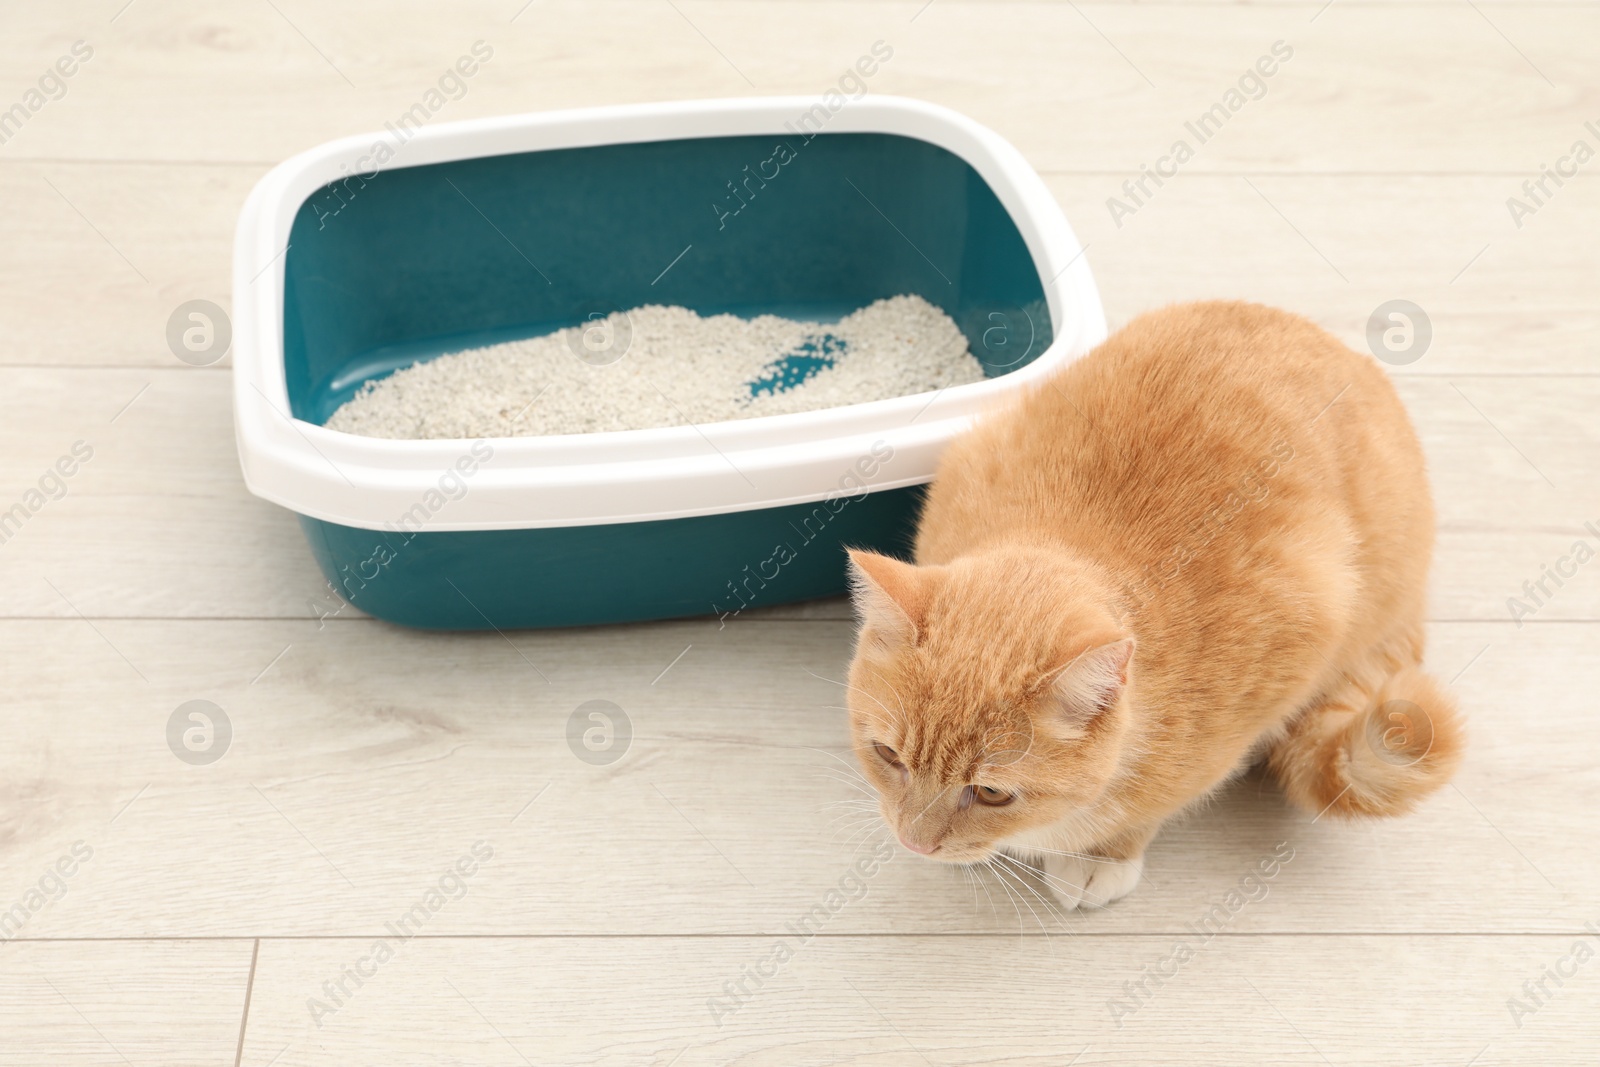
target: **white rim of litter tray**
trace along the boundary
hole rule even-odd
[[[899,134],[932,143],[964,159],[985,179],[1011,215],[1034,260],[1057,332],[1051,345],[1030,364],[1002,377],[925,393],[823,410],[698,425],[572,435],[486,439],[493,456],[458,481],[448,473],[471,451],[468,440],[397,441],[348,434],[291,418],[283,364],[284,247],[298,209],[319,188],[354,171],[376,142],[399,143],[390,132],[345,137],[291,158],[268,173],[249,195],[239,218],[234,255],[234,410],[241,465],[249,491],[303,515],[364,529],[419,528],[434,531],[534,528],[657,520],[781,506],[928,482],[943,447],[982,411],[1037,382],[1105,339],[1105,318],[1082,248],[1045,184],[1009,141],[953,110],[901,97],[864,97],[833,112],[822,131]],[[779,134],[820,101],[805,96],[614,106],[437,124],[415,132],[388,166],[413,166],[538,150],[709,137]]]

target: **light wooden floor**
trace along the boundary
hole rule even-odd
[[[94,457],[0,552],[0,910],[20,903],[26,920],[0,948],[0,1064],[196,1064],[1038,1064],[1592,1065],[1600,1035],[1599,927],[1600,563],[1583,568],[1519,626],[1506,604],[1600,520],[1600,181],[1585,171],[1516,226],[1505,203],[1580,138],[1599,148],[1600,15],[1593,3],[1118,3],[903,2],[394,0],[30,0],[0,14],[0,110],[82,38],[95,54],[0,152],[0,511],[81,439]],[[1251,297],[1309,314],[1359,348],[1374,307],[1401,297],[1427,310],[1434,341],[1395,377],[1426,441],[1440,513],[1430,663],[1462,693],[1474,744],[1458,784],[1400,823],[1346,826],[1290,813],[1270,783],[1249,778],[1154,844],[1146,884],[1111,911],[1067,917],[900,853],[804,944],[788,933],[870,847],[832,820],[849,791],[828,773],[846,749],[837,688],[851,629],[838,601],[743,618],[499,637],[408,634],[347,612],[318,624],[321,583],[291,516],[242,490],[230,428],[227,364],[193,369],[167,352],[164,323],[183,300],[228,302],[231,225],[251,183],[287,154],[394,118],[479,38],[495,55],[440,120],[605,102],[824,91],[879,38],[895,50],[870,87],[958,107],[1012,139],[1044,175],[1084,240],[1114,327],[1142,308],[1199,296]],[[1295,55],[1160,194],[1116,227],[1105,203],[1280,39]],[[632,748],[608,767],[578,761],[564,739],[569,712],[588,699],[614,700],[633,722]],[[234,736],[221,762],[191,767],[167,748],[168,716],[194,698],[225,708]],[[1282,841],[1294,856],[1209,938],[1194,929]],[[427,896],[473,847],[492,855],[431,903]],[[757,988],[747,977],[782,938],[796,954]],[[386,928],[425,903],[439,905],[408,941]],[[729,1012],[723,986],[743,980],[751,993]],[[366,963],[382,937],[394,958]]]

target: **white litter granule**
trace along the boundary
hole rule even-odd
[[[683,307],[650,305],[543,336],[445,355],[367,383],[326,421],[328,428],[366,436],[399,439],[475,438],[583,433],[694,424],[821,409],[919,393],[982,380],[985,374],[955,322],[919,296],[896,296],[873,303],[829,325],[765,315],[748,320],[732,315],[701,316]]]

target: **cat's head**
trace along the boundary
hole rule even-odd
[[[917,566],[868,552],[850,552],[853,595],[860,624],[848,691],[854,745],[864,773],[876,789],[884,818],[906,847],[939,861],[981,863],[1009,838],[1063,821],[1093,804],[1119,769],[1129,722],[1127,699],[1135,643],[1113,614],[1108,587],[1093,567],[1050,553],[1008,549],[969,556],[943,566]]]

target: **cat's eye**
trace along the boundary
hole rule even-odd
[[[873,747],[876,754],[886,763],[894,767],[901,767],[901,762],[897,752],[892,748],[881,743],[875,742]]]
[[[998,807],[1007,805],[1015,800],[1015,794],[983,785],[973,786],[975,798],[981,803],[987,806]]]

